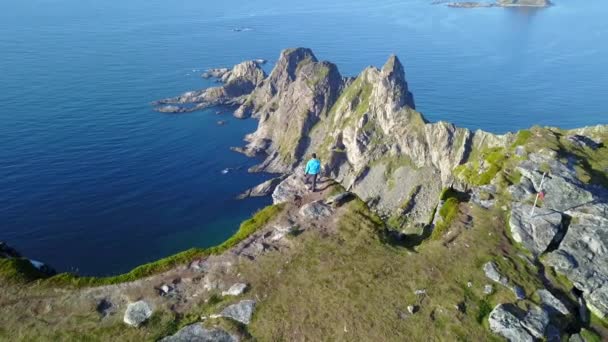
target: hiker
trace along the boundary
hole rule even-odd
[[[311,187],[312,192],[316,192],[316,183],[319,172],[320,174],[321,164],[320,162],[317,158],[316,153],[312,153],[312,159],[309,160],[306,165],[305,170],[305,184],[309,184],[312,179],[312,189]]]

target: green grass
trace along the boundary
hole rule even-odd
[[[46,275],[33,266],[28,259],[16,258],[6,259],[8,258],[0,258],[0,278],[4,281],[11,283],[22,283],[34,281],[34,280],[47,277]]]
[[[512,144],[512,148],[514,148],[518,146],[522,146],[526,144],[529,141],[533,134],[530,130],[522,130],[517,133],[515,141]]]
[[[166,271],[178,265],[188,263],[198,258],[210,255],[219,254],[234,246],[248,237],[267,223],[277,215],[282,210],[283,205],[279,204],[266,207],[241,224],[239,230],[231,237],[220,245],[204,249],[200,248],[193,248],[160,260],[140,266],[127,273],[115,276],[107,277],[82,277],[69,273],[62,273],[42,281],[44,285],[59,286],[73,286],[78,287],[106,285],[133,281],[148,276]]]
[[[507,159],[505,148],[490,148],[489,149],[485,149],[475,154],[472,160],[465,164],[457,166],[454,170],[454,174],[461,179],[472,185],[486,185],[490,183],[499,172],[503,170],[504,164]],[[484,166],[482,170],[482,162]]]
[[[292,240],[293,246],[289,251],[266,255],[254,262],[243,261],[238,270],[252,285],[251,296],[263,298],[249,327],[251,334],[259,341],[300,340],[318,341],[333,340],[371,341],[459,341],[499,341],[479,320],[484,321],[496,301],[483,295],[483,286],[487,281],[478,260],[496,252],[501,238],[500,229],[487,224],[497,220],[488,212],[475,212],[477,225],[459,236],[459,243],[451,248],[444,247],[442,243],[432,241],[415,253],[406,248],[391,245],[378,236],[383,229],[381,223],[362,202],[352,201],[338,223],[338,232],[326,235],[316,230],[308,230]],[[414,315],[407,314],[407,305],[420,305],[420,311]],[[466,313],[460,313],[453,307],[463,301],[467,308]],[[427,294],[421,297],[413,293],[424,288]],[[470,289],[466,285],[469,281],[475,284]],[[476,247],[466,249],[465,244]],[[488,237],[489,230],[495,233]]]
[[[602,341],[601,336],[600,336],[594,332],[584,328],[580,331],[581,338],[582,336],[585,341],[586,342],[600,342]]]
[[[458,213],[459,202],[457,198],[452,197],[447,199],[439,210],[439,213],[442,218],[442,220],[436,224],[431,234],[431,239],[437,240],[441,238],[445,233],[451,225],[453,220],[457,217]]]

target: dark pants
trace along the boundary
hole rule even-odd
[[[316,191],[316,183],[318,174],[306,174],[305,179],[305,184],[309,184],[312,178],[312,190],[313,192]]]

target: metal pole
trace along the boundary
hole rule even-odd
[[[532,209],[530,213],[530,216],[533,216],[536,206],[537,202],[540,192],[542,192],[542,188],[544,181],[546,173],[547,172],[544,172],[542,177],[541,180],[539,187],[539,191],[537,192],[536,196]]]

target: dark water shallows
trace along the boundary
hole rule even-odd
[[[229,66],[246,59],[265,58],[274,61],[283,47],[310,46],[319,58],[336,62],[343,74],[354,75],[370,64],[382,65],[390,53],[397,53],[405,64],[407,77],[419,109],[431,120],[448,120],[467,127],[503,132],[536,124],[572,127],[608,122],[608,85],[607,4],[600,0],[581,2],[562,0],[554,7],[539,11],[492,9],[453,9],[429,5],[429,1],[308,1],[304,4],[290,4],[279,0],[246,1],[116,1],[36,0],[0,3],[0,240],[6,240],[28,256],[45,261],[62,270],[78,269],[83,274],[108,274],[126,271],[139,264],[195,246],[209,246],[220,242],[237,230],[239,222],[270,201],[266,199],[237,202],[232,199],[240,191],[268,177],[244,172],[254,161],[227,150],[256,128],[255,120],[240,121],[212,110],[171,117],[150,111],[150,101],[214,84],[198,77],[203,68]],[[241,168],[224,175],[220,172],[226,168]],[[227,126],[217,126],[216,120],[228,120]],[[248,27],[250,31],[234,32],[235,27]]]

